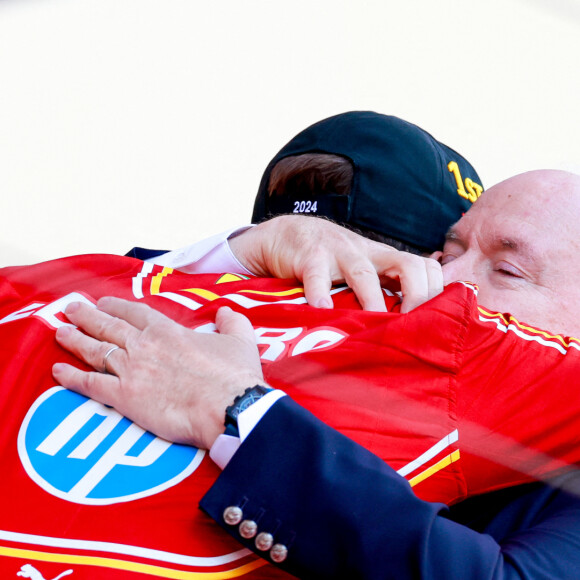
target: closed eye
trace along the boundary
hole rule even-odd
[[[447,264],[456,259],[457,256],[450,253],[446,253],[444,252],[440,257],[438,261],[443,266]]]
[[[524,274],[519,269],[508,263],[502,262],[495,269],[495,271],[502,275],[515,278],[523,278]]]

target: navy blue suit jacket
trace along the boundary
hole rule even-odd
[[[248,547],[256,551],[253,541],[240,538],[237,526],[229,526],[223,522],[223,510],[232,504],[241,507],[245,518],[257,521],[259,530],[272,533],[275,541],[288,546],[288,557],[280,567],[301,578],[429,579],[463,580],[498,579],[580,579],[580,490],[580,482],[574,474],[563,476],[551,486],[541,483],[528,484],[472,498],[450,508],[418,499],[407,483],[380,459],[324,424],[287,397],[276,403],[259,423],[201,502],[201,507],[221,525]]]

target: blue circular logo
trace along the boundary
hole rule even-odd
[[[27,413],[18,436],[18,450],[23,465],[30,477],[47,492],[68,501],[82,504],[101,505],[130,501],[155,494],[175,485],[195,471],[206,452],[189,446],[170,443],[144,430],[111,408],[61,387],[53,387],[38,398]]]

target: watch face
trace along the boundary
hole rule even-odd
[[[253,404],[258,400],[264,396],[265,392],[263,392],[263,387],[255,387],[244,395],[241,400],[239,406],[240,412],[246,409]]]
[[[247,389],[245,393],[236,400],[233,405],[226,409],[226,415],[237,423],[237,419],[240,413],[244,411],[271,390],[260,385],[253,386],[255,387]]]

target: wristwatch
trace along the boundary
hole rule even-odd
[[[225,422],[224,420],[225,429],[224,433],[232,436],[239,437],[238,420],[238,415],[274,389],[260,385],[256,385],[246,389],[244,394],[237,396],[234,400],[233,404],[227,407],[225,413]]]

